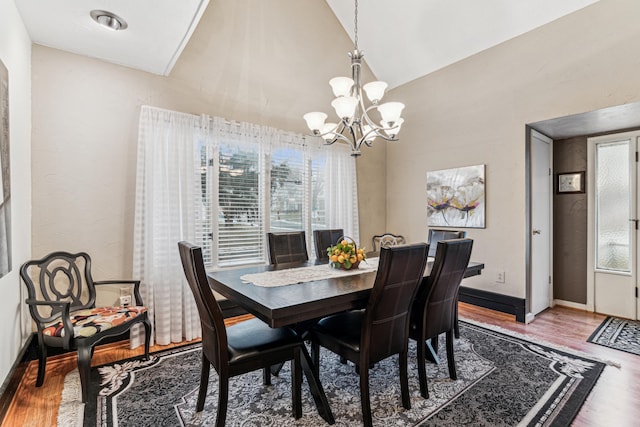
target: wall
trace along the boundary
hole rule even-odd
[[[554,299],[582,304],[587,304],[587,215],[588,211],[587,192],[575,194],[553,194],[553,263]],[[556,181],[556,173],[561,173],[583,171],[587,172],[587,137],[577,137],[568,139],[553,141],[553,176]],[[556,184],[554,180],[554,193]]]
[[[92,255],[96,280],[131,277],[137,131],[140,106],[146,104],[194,114],[202,113],[271,126],[302,133],[308,132],[302,114],[320,109],[329,112],[332,95],[328,81],[333,76],[351,74],[347,54],[352,44],[324,1],[304,2],[281,0],[267,2],[220,0],[210,3],[191,39],[169,77],[163,77],[40,46],[33,46],[33,254],[38,257],[54,250],[86,250]],[[385,227],[385,145],[366,150],[358,162],[360,210],[376,213],[361,221],[361,240],[366,241]],[[370,71],[365,69],[364,80],[371,80]]]
[[[640,66],[640,30],[636,18],[640,13],[640,2],[632,0],[601,0],[593,5],[393,90],[391,96],[406,103],[401,145],[389,145],[387,151],[387,228],[415,240],[426,240],[426,171],[466,165],[486,164],[486,229],[467,229],[469,236],[475,240],[473,259],[485,262],[486,268],[481,276],[466,281],[464,285],[525,298],[525,253],[527,232],[525,228],[525,124],[640,100],[640,81],[637,77]],[[505,271],[506,284],[495,283],[497,271]]]
[[[18,270],[21,264],[30,258],[31,252],[30,234],[31,196],[30,160],[31,96],[30,71],[31,42],[13,0],[0,0],[0,59],[7,68],[9,77],[9,114],[12,221],[12,270],[0,279],[0,326],[0,383],[4,382],[26,338],[22,325],[28,323],[21,321],[25,314],[23,310],[23,286],[19,279]]]

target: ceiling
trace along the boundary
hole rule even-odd
[[[388,82],[391,88],[396,87],[538,27],[599,0],[401,0],[359,0],[358,25],[359,48],[365,52],[365,60],[377,78]],[[16,3],[33,42],[39,44],[161,75],[168,75],[197,25],[210,0],[60,0],[54,1],[20,0]],[[354,2],[342,0],[325,0],[352,39],[354,30]],[[114,32],[97,25],[88,14],[93,9],[108,10],[125,19],[128,24],[127,30]]]

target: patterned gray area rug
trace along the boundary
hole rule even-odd
[[[517,426],[569,426],[606,364],[587,357],[536,343],[461,321],[461,338],[454,343],[458,380],[449,379],[443,342],[439,350],[442,360],[439,365],[427,363],[430,399],[420,397],[417,374],[415,342],[411,343],[409,355],[409,381],[412,409],[404,410],[401,405],[397,358],[393,357],[377,364],[370,373],[371,399],[375,426]],[[89,402],[84,409],[84,426],[214,426],[217,404],[217,374],[211,369],[209,389],[204,411],[195,415],[200,367],[200,346],[196,345],[157,353],[147,362],[135,359],[93,368],[92,372]],[[328,425],[319,417],[305,379],[303,385],[303,417],[296,421],[291,415],[290,371],[287,363],[271,386],[262,386],[261,371],[231,378],[227,426],[317,426]],[[353,427],[361,424],[361,416],[358,377],[352,364],[342,365],[336,355],[324,351],[321,355],[321,379],[338,426]],[[73,407],[66,396],[61,405],[61,419],[72,420],[78,414],[62,413],[63,409]]]
[[[615,317],[607,317],[586,341],[637,355],[640,355],[640,321],[628,320]]]

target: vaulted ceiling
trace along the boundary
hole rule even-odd
[[[358,0],[358,45],[365,54],[365,60],[377,78],[388,82],[391,87],[396,87],[470,56],[594,3],[599,0],[401,0]],[[16,2],[33,42],[39,44],[161,75],[168,75],[196,27],[210,0],[59,0],[55,1],[21,0]],[[354,31],[354,2],[345,0],[325,0],[353,41]],[[106,10],[125,19],[129,27],[123,31],[111,31],[100,26],[90,17],[90,10]],[[275,7],[286,7],[287,1],[269,1]]]

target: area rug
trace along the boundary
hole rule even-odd
[[[406,410],[401,406],[397,356],[376,364],[370,373],[371,401],[374,425],[379,426],[517,426],[569,426],[606,365],[602,362],[564,349],[555,348],[460,321],[461,338],[454,342],[458,380],[449,379],[443,342],[439,350],[442,360],[438,365],[428,363],[427,369],[430,398],[425,400],[419,394],[415,342],[411,342],[409,357],[409,381],[412,409]],[[209,391],[203,412],[195,414],[200,368],[200,346],[196,345],[156,353],[149,361],[134,359],[92,368],[89,401],[84,408],[84,426],[209,426],[215,423],[217,400],[217,374],[211,369]],[[305,380],[303,384],[303,417],[296,421],[291,415],[290,364],[286,364],[271,386],[263,386],[260,371],[230,379],[227,426],[321,426],[327,424],[318,414]],[[337,356],[323,350],[319,373],[338,427],[353,427],[361,424],[359,381],[352,364],[342,365]],[[76,379],[70,376],[60,409],[59,425],[74,425],[82,405],[74,404],[79,392]]]
[[[628,320],[615,317],[607,317],[586,341],[637,355],[640,355],[640,321]]]

